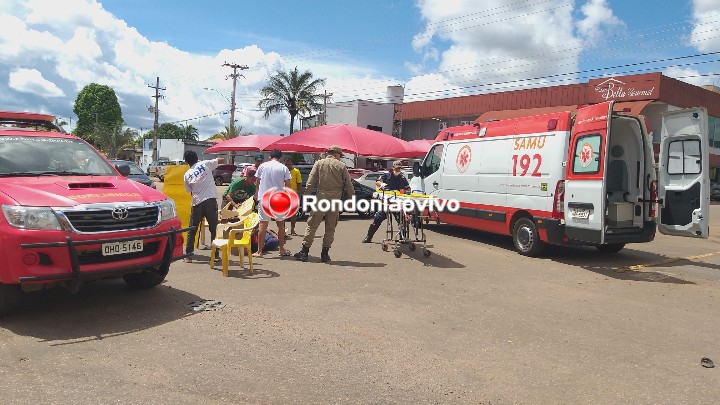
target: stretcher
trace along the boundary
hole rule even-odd
[[[408,244],[410,251],[415,251],[420,244],[422,248],[423,257],[429,257],[431,253],[427,248],[426,237],[424,230],[424,223],[428,223],[429,215],[428,211],[422,212],[417,206],[410,210],[404,208],[398,212],[391,212],[388,207],[397,201],[401,203],[403,199],[427,199],[436,197],[415,192],[411,193],[406,193],[399,191],[378,190],[373,194],[373,198],[383,200],[387,203],[382,205],[386,208],[387,221],[385,238],[382,241],[381,246],[383,251],[388,251],[392,243],[395,257],[400,258],[402,254],[399,249],[400,245]]]

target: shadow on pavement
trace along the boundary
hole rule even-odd
[[[593,246],[554,246],[548,246],[543,254],[535,260],[550,260],[560,263],[579,267],[614,279],[635,281],[658,282],[676,284],[695,284],[695,283],[655,271],[649,271],[650,267],[644,267],[639,270],[632,270],[631,267],[641,264],[663,263],[663,267],[689,265],[707,267],[720,270],[720,266],[708,263],[683,259],[674,260],[670,257],[655,253],[625,248],[619,252],[610,254],[597,251]],[[473,241],[503,249],[517,255],[511,237],[484,232],[445,224],[429,226],[431,231],[441,234]]]
[[[387,266],[387,263],[370,263],[350,261],[340,260],[331,260],[330,262],[326,263],[327,265],[336,266],[352,267],[359,268],[363,268],[378,267],[378,268]],[[321,262],[319,257],[317,258],[312,258],[312,256],[308,262]]]
[[[19,335],[33,337],[53,345],[63,345],[103,339],[132,333],[165,324],[195,314],[190,310],[186,309],[184,305],[202,298],[191,293],[162,284],[154,288],[146,290],[130,290],[121,279],[86,284],[77,294],[73,294],[59,287],[47,290],[25,294],[22,307],[12,313],[0,319],[1,326]]]

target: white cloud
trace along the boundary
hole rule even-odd
[[[664,76],[672,77],[685,82],[698,86],[714,84],[714,82],[718,78],[715,76],[707,76],[703,75],[700,71],[690,68],[670,67],[663,72]]]
[[[720,51],[720,36],[717,35],[720,30],[720,3],[716,0],[692,0],[693,12],[693,29],[691,35],[691,45],[703,52],[715,52]]]
[[[39,95],[42,97],[63,97],[64,95],[63,91],[56,85],[52,82],[47,80],[42,76],[41,72],[35,69],[29,69],[19,68],[10,73],[9,76],[8,86],[12,89],[18,91],[35,95]]]
[[[425,76],[416,80],[416,92],[421,93],[424,85],[430,91],[439,90],[443,85],[452,94],[459,92],[490,92],[499,90],[497,83],[511,82],[521,79],[546,76],[577,71],[579,55],[582,49],[582,43],[574,34],[572,13],[574,2],[570,0],[551,0],[540,2],[521,2],[509,3],[504,0],[489,0],[481,2],[470,0],[419,0],[418,7],[425,24],[424,30],[413,38],[413,47],[424,56],[422,64],[405,64],[417,74],[432,61],[432,49],[449,42],[445,50],[439,53],[438,74]],[[519,82],[521,86],[537,86],[541,80]]]
[[[612,10],[607,4],[607,0],[589,0],[580,8],[584,18],[577,23],[578,31],[588,45],[597,45],[608,30],[625,29],[625,24],[619,18],[615,16]]]

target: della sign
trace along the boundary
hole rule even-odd
[[[655,78],[654,75],[638,75],[636,76],[621,77],[620,79],[614,78],[595,79],[588,82],[588,97],[590,101],[594,103],[612,100],[624,101],[639,100],[657,99],[659,95],[659,78]]]

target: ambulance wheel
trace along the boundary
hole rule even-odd
[[[536,224],[531,219],[525,218],[521,218],[517,220],[513,229],[513,241],[516,249],[521,255],[530,256],[537,256],[544,250],[544,243],[539,236]]]
[[[425,257],[429,257],[431,254],[431,252],[427,249],[423,249],[423,256]]]
[[[4,315],[11,312],[16,309],[19,305],[21,301],[22,297],[22,291],[19,285],[11,284],[0,284],[0,316]]]
[[[397,248],[394,252],[394,256],[397,258],[400,258],[402,254]]]
[[[616,253],[623,249],[625,245],[624,243],[613,243],[615,244],[596,245],[596,249],[601,253]]]
[[[387,252],[389,248],[388,249],[388,244],[384,242],[383,242],[381,247],[383,251]]]
[[[137,290],[153,288],[163,282],[167,273],[154,269],[150,269],[137,273],[132,273],[124,275],[123,278],[126,284],[132,289],[137,289]]]
[[[410,251],[414,251],[416,250],[416,246],[415,243],[410,243],[409,248]]]

